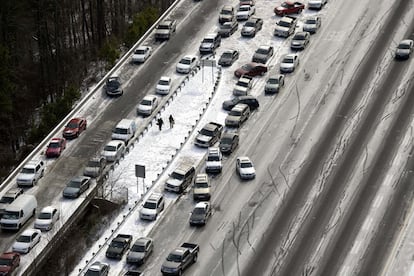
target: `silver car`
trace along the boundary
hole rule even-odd
[[[308,33],[313,34],[317,32],[317,31],[321,26],[321,18],[318,16],[313,16],[305,19],[303,27],[303,31],[310,32]]]
[[[296,54],[287,54],[282,58],[280,66],[280,72],[283,73],[290,73],[294,71],[299,64],[299,56]]]
[[[284,87],[284,75],[276,75],[269,77],[269,78],[266,83],[265,88],[265,94],[271,94],[278,93],[283,85]]]
[[[140,265],[144,263],[151,254],[153,251],[153,239],[145,237],[142,237],[137,239],[134,243],[127,256],[127,263],[132,264]]]
[[[395,58],[398,59],[408,59],[410,56],[413,50],[414,44],[413,40],[407,39],[403,40],[402,40],[397,47],[395,54]]]
[[[291,46],[290,46],[292,50],[302,50],[306,48],[310,41],[310,33],[308,32],[297,32],[293,37],[291,41]]]

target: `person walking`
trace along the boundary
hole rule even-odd
[[[170,114],[169,118],[170,128],[173,128],[175,122],[173,116]]]
[[[157,119],[157,124],[159,127],[160,132],[162,130],[162,126],[164,122],[163,121],[161,117]]]

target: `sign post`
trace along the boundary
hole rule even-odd
[[[143,165],[136,164],[135,167],[135,175],[137,178],[137,193],[139,193],[139,178],[142,178],[143,180],[143,188],[141,196],[146,192],[145,181],[145,166]]]

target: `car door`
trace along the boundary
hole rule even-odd
[[[233,137],[232,148],[232,152],[237,148],[239,141],[239,137],[238,135],[234,135]]]
[[[236,164],[236,170],[239,174],[240,168],[240,161],[241,160],[237,159]]]
[[[36,232],[35,231],[32,235],[32,240],[31,238],[32,243],[31,244],[31,248],[33,248],[35,244],[36,245],[40,240],[40,237],[38,233]]]

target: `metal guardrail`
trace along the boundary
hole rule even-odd
[[[99,81],[91,91],[87,93],[68,115],[39,143],[36,147],[9,175],[0,185],[0,192],[4,189],[11,180],[15,178],[25,164],[32,159],[41,152],[42,149],[46,146],[50,139],[60,132],[69,119],[73,117],[83,106],[101,87],[105,83],[106,79],[122,66],[124,65],[131,55],[137,46],[138,46],[146,39],[147,39],[159,23],[166,18],[169,14],[177,5],[182,0],[175,0],[171,5],[147,31],[131,48],[129,51],[124,54],[113,68]]]

